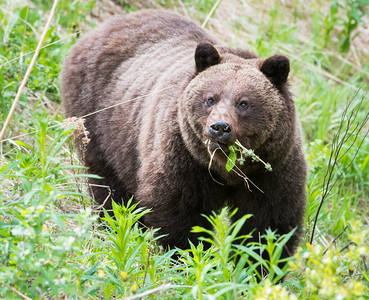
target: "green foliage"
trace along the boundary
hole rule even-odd
[[[79,280],[84,272],[79,268],[84,244],[91,239],[90,231],[92,224],[97,218],[91,215],[90,209],[77,213],[71,213],[63,210],[60,205],[60,200],[72,196],[78,196],[68,181],[73,175],[67,174],[70,169],[77,166],[64,165],[64,156],[56,156],[63,154],[65,143],[73,131],[58,128],[50,129],[48,118],[36,122],[36,128],[34,144],[30,145],[22,142],[16,142],[17,147],[8,153],[9,162],[1,164],[0,173],[3,182],[12,181],[16,182],[12,190],[6,190],[4,185],[1,189],[0,200],[0,235],[1,239],[0,248],[0,295],[6,298],[13,298],[15,291],[21,291],[29,297],[48,297],[52,295],[58,297],[65,295],[75,296],[79,294]],[[53,131],[54,139],[50,141],[48,134]],[[70,229],[69,223],[75,225]]]
[[[134,260],[142,250],[142,246],[149,240],[149,235],[145,236],[146,240],[138,241],[134,240],[134,236],[140,236],[143,234],[139,231],[137,222],[146,212],[141,208],[136,208],[138,204],[131,205],[131,200],[128,202],[127,207],[118,206],[115,202],[113,205],[114,218],[110,217],[108,213],[104,210],[105,217],[102,219],[107,222],[110,233],[108,237],[111,243],[111,258],[118,270],[131,272],[134,271]],[[127,254],[122,257],[121,253]],[[132,242],[137,244],[131,244]]]
[[[297,260],[290,264],[293,269],[300,271],[301,277],[299,283],[300,293],[303,298],[314,299],[367,299],[369,294],[369,288],[366,274],[369,272],[361,262],[368,260],[369,248],[366,242],[368,240],[369,232],[368,228],[362,230],[358,222],[354,221],[352,225],[353,233],[349,235],[352,242],[341,249],[337,247],[325,249],[320,245],[313,245],[307,244],[305,249],[300,248],[296,255]],[[366,283],[356,278],[366,275]]]
[[[45,24],[44,15],[44,9],[50,9],[52,4],[50,1],[39,1],[45,4],[35,9],[28,6],[21,6],[11,1],[9,7],[0,4],[0,95],[0,116],[4,121],[17,91],[17,86],[26,71],[38,42],[41,30]],[[27,87],[30,90],[21,97],[20,105],[21,109],[28,108],[37,109],[47,99],[55,101],[60,101],[60,96],[58,82],[63,58],[66,54],[69,48],[75,40],[75,35],[68,39],[64,39],[69,34],[77,31],[79,25],[85,18],[85,13],[92,9],[93,1],[86,4],[79,1],[62,1],[58,7],[59,13],[54,19],[57,19],[49,29],[43,43],[46,48],[40,51],[39,57],[28,81]],[[67,26],[67,31],[60,37],[59,25]],[[22,121],[22,116],[19,116],[19,121]]]
[[[137,11],[137,7],[133,4],[130,3],[130,1],[123,0],[119,0],[119,5],[124,8],[127,13],[134,11]],[[115,2],[117,2],[116,0]]]
[[[268,230],[264,236],[266,244],[248,243],[247,236],[237,238],[237,234],[249,215],[234,224],[229,224],[230,213],[224,210],[207,218],[214,230],[195,227],[194,232],[204,235],[202,243],[184,251],[162,249],[157,244],[156,231],[139,226],[139,221],[148,211],[140,209],[131,200],[122,206],[113,203],[113,216],[106,214],[101,222],[91,209],[91,199],[87,194],[85,181],[88,176],[77,160],[70,139],[74,133],[73,128],[63,129],[60,113],[59,75],[64,57],[79,35],[78,31],[88,26],[87,17],[95,1],[60,1],[52,26],[49,30],[36,64],[7,133],[8,140],[1,144],[0,173],[0,297],[6,299],[82,298],[105,299],[128,297],[142,293],[150,293],[149,299],[368,299],[369,274],[368,270],[369,156],[368,123],[361,133],[348,139],[341,149],[343,157],[336,165],[331,179],[339,179],[327,195],[317,220],[316,233],[313,245],[303,243],[295,258],[284,259],[280,257],[284,245],[292,233],[282,236]],[[369,4],[367,0],[297,1],[291,6],[275,0],[268,2],[247,2],[263,15],[246,19],[246,27],[242,16],[234,16],[235,22],[222,22],[223,31],[214,33],[223,38],[223,32],[232,32],[232,42],[243,48],[253,49],[263,58],[280,52],[290,57],[292,90],[304,131],[309,170],[304,241],[309,241],[315,216],[322,199],[324,182],[334,138],[338,131],[347,100],[356,95],[355,105],[361,101],[352,129],[363,121],[369,109],[368,93],[369,60],[365,52],[353,47],[358,39],[357,31],[367,18]],[[10,107],[36,46],[52,1],[36,0],[28,1],[0,1],[0,119],[5,120]],[[201,23],[217,1],[187,1],[158,1],[161,5],[187,13]],[[227,167],[230,171],[235,162],[247,156],[240,145],[232,148]],[[262,19],[257,25],[257,33],[248,39],[238,38],[244,32],[251,32],[248,25]],[[136,9],[132,1],[121,1],[126,10]],[[222,2],[228,5],[238,5],[237,1]],[[225,41],[231,37],[224,34]],[[209,26],[217,26],[210,21]],[[284,283],[279,282],[284,275]]]
[[[294,229],[289,233],[285,235],[279,236],[274,232],[267,228],[266,233],[267,234],[260,236],[266,240],[265,244],[256,243],[256,250],[260,251],[258,253],[251,247],[239,247],[239,252],[241,256],[245,254],[247,255],[256,261],[256,263],[248,260],[249,266],[256,270],[257,266],[262,266],[263,270],[267,270],[268,278],[272,283],[277,283],[287,274],[288,270],[288,266],[287,262],[291,261],[293,259],[290,257],[286,258],[282,258],[282,252],[284,247],[295,231]],[[260,281],[265,278],[261,272],[255,273]],[[267,255],[268,259],[265,258],[265,254]]]
[[[216,4],[217,0],[200,0],[196,1],[190,0],[184,0],[182,1],[184,6],[190,9],[193,8],[197,11],[203,14],[209,13],[213,6]],[[167,0],[161,0],[157,2],[161,2],[164,6],[173,8],[174,7],[173,2],[175,1]]]
[[[173,250],[161,255],[154,254],[154,246],[152,243],[158,238],[153,235],[158,230],[146,230],[139,227],[139,219],[149,211],[141,208],[137,208],[137,204],[132,204],[132,199],[124,206],[120,206],[113,202],[113,209],[114,217],[112,217],[104,210],[105,217],[102,219],[106,222],[107,230],[106,237],[107,245],[102,254],[107,257],[104,265],[104,269],[101,274],[105,274],[102,286],[101,286],[104,296],[108,298],[121,295],[126,296],[130,295],[134,292],[144,292],[151,286],[159,284],[166,278],[165,267],[169,267],[171,257],[175,251]]]
[[[331,43],[331,36],[336,28],[339,27],[340,29],[337,35],[338,36],[339,44],[341,51],[346,52],[349,50],[352,40],[357,36],[355,35],[353,36],[354,31],[363,20],[364,16],[369,13],[368,4],[369,6],[369,0],[346,0],[342,1],[334,0],[330,7],[329,12],[325,18],[323,23],[324,37],[324,45],[327,46]]]
[[[229,224],[228,218],[235,214],[236,210],[229,214],[225,208],[218,214],[214,214],[210,217],[205,216],[212,226],[212,230],[208,230],[200,227],[194,227],[193,232],[203,234],[202,241],[211,246],[208,250],[204,250],[204,243],[197,246],[191,244],[190,250],[180,251],[182,257],[180,261],[184,262],[183,272],[180,280],[187,279],[182,284],[191,287],[190,294],[182,294],[183,299],[187,299],[191,295],[190,300],[193,297],[197,299],[235,299],[242,296],[250,295],[250,290],[259,290],[258,281],[264,282],[264,280],[271,282],[277,282],[287,274],[288,268],[287,264],[280,268],[281,264],[286,263],[293,258],[283,259],[281,257],[283,247],[293,233],[277,237],[276,233],[269,230],[260,238],[265,238],[266,244],[254,243],[256,242],[246,244],[251,235],[237,236],[243,225],[251,215],[246,215],[242,218],[233,224]],[[264,274],[260,274],[259,270],[261,265],[265,268]],[[263,252],[267,253],[267,259]]]

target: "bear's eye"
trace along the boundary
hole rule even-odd
[[[216,102],[215,98],[213,97],[211,97],[207,99],[207,104],[210,106],[214,105]]]
[[[239,106],[240,109],[244,110],[248,108],[248,103],[245,101],[241,101],[238,106]]]

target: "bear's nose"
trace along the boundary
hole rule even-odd
[[[212,123],[209,127],[209,134],[217,140],[222,142],[227,140],[230,138],[231,134],[231,128],[229,124],[229,123],[223,121],[219,121]]]

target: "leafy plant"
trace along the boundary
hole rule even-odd
[[[193,228],[193,232],[199,233],[206,236],[200,239],[212,247],[207,250],[204,249],[204,244],[201,243],[197,246],[191,244],[190,249],[185,251],[180,251],[184,265],[183,273],[188,274],[185,284],[191,286],[191,295],[199,299],[235,299],[244,293],[248,294],[251,289],[256,287],[259,281],[267,279],[275,283],[285,276],[288,271],[288,267],[287,262],[294,258],[281,259],[283,247],[292,235],[293,231],[289,234],[278,237],[273,231],[269,230],[260,238],[265,239],[266,244],[256,243],[247,243],[247,239],[252,235],[238,236],[240,230],[246,221],[252,215],[247,215],[230,225],[228,220],[237,210],[228,215],[227,209],[223,209],[219,214],[213,214],[212,216],[206,217],[212,226],[212,230],[208,230],[197,226]],[[260,274],[259,270],[261,266],[265,268],[264,274]],[[283,264],[282,269],[279,267]]]
[[[304,249],[300,248],[296,255],[297,260],[290,263],[292,268],[300,272],[301,278],[299,282],[299,286],[301,297],[312,299],[330,299],[334,298],[349,299],[366,299],[369,294],[369,286],[359,279],[364,276],[367,281],[367,270],[365,266],[365,262],[368,258],[369,248],[366,243],[369,232],[368,228],[363,229],[357,221],[351,224],[353,232],[350,236],[351,242],[345,246],[341,248],[337,246],[333,248],[330,246],[325,249],[320,245],[312,245],[308,243]]]
[[[252,162],[259,162],[263,164],[264,165],[266,170],[271,172],[272,168],[270,164],[263,161],[260,157],[255,154],[253,150],[245,148],[237,139],[233,146],[232,145],[228,147],[230,151],[230,152],[227,159],[226,168],[229,173],[232,170],[235,165],[237,160],[242,166],[244,163],[246,158],[250,157]],[[238,159],[237,157],[237,153],[239,153],[240,157]]]
[[[14,163],[2,164],[0,171],[0,176],[4,181],[17,179],[18,183],[5,199],[3,186],[0,198],[0,234],[2,241],[0,245],[0,295],[6,298],[24,293],[26,297],[73,296],[79,295],[78,278],[82,278],[83,272],[79,267],[82,262],[83,246],[91,237],[89,231],[96,217],[92,216],[90,208],[78,214],[66,212],[59,208],[61,199],[65,199],[79,194],[70,189],[74,184],[70,185],[69,179],[83,176],[70,175],[65,172],[76,166],[65,165],[61,156],[62,149],[72,133],[71,129],[63,130],[59,128],[53,130],[59,134],[54,133],[55,139],[49,142],[47,133],[51,131],[48,119],[44,118],[36,123],[35,144],[31,145],[18,141],[14,153],[8,154],[14,157]],[[73,228],[69,228],[69,223],[73,223]]]
[[[324,21],[325,39],[325,45],[327,46],[331,40],[331,36],[334,30],[338,27],[343,28],[339,31],[338,35],[340,42],[340,47],[341,51],[346,52],[350,49],[351,42],[357,35],[357,34],[353,36],[354,31],[363,20],[364,16],[369,13],[368,7],[369,3],[367,0],[346,0],[342,1],[334,0],[330,6],[329,13],[326,17]]]
[[[139,224],[139,220],[150,211],[137,207],[138,203],[133,203],[133,197],[125,205],[119,205],[114,202],[112,203],[113,211],[113,216],[111,216],[105,211],[103,220],[104,230],[100,234],[104,236],[104,242],[102,246],[102,253],[95,253],[99,262],[94,271],[98,276],[93,279],[99,288],[94,290],[93,294],[97,296],[100,294],[107,298],[115,297],[123,295],[125,297],[138,293],[142,293],[159,284],[168,276],[165,268],[169,268],[173,256],[176,250],[171,250],[162,255],[156,253],[155,241],[161,236],[154,236],[158,229],[150,230]],[[103,253],[103,259],[100,258]]]

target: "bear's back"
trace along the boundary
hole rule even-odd
[[[114,103],[115,99],[110,99],[111,94],[119,79],[120,86],[126,85],[133,89],[132,83],[137,86],[137,90],[143,91],[137,82],[137,75],[141,73],[143,78],[147,73],[156,82],[169,69],[178,63],[175,69],[178,73],[180,67],[188,69],[190,67],[186,62],[186,57],[192,58],[194,50],[198,42],[202,41],[217,42],[197,25],[174,13],[147,10],[139,13],[116,17],[93,31],[83,38],[73,47],[65,61],[62,76],[62,92],[67,116],[83,116]],[[127,93],[128,98],[136,93],[132,92],[131,94]],[[148,87],[146,75],[145,89]],[[112,100],[107,104],[108,99]]]

